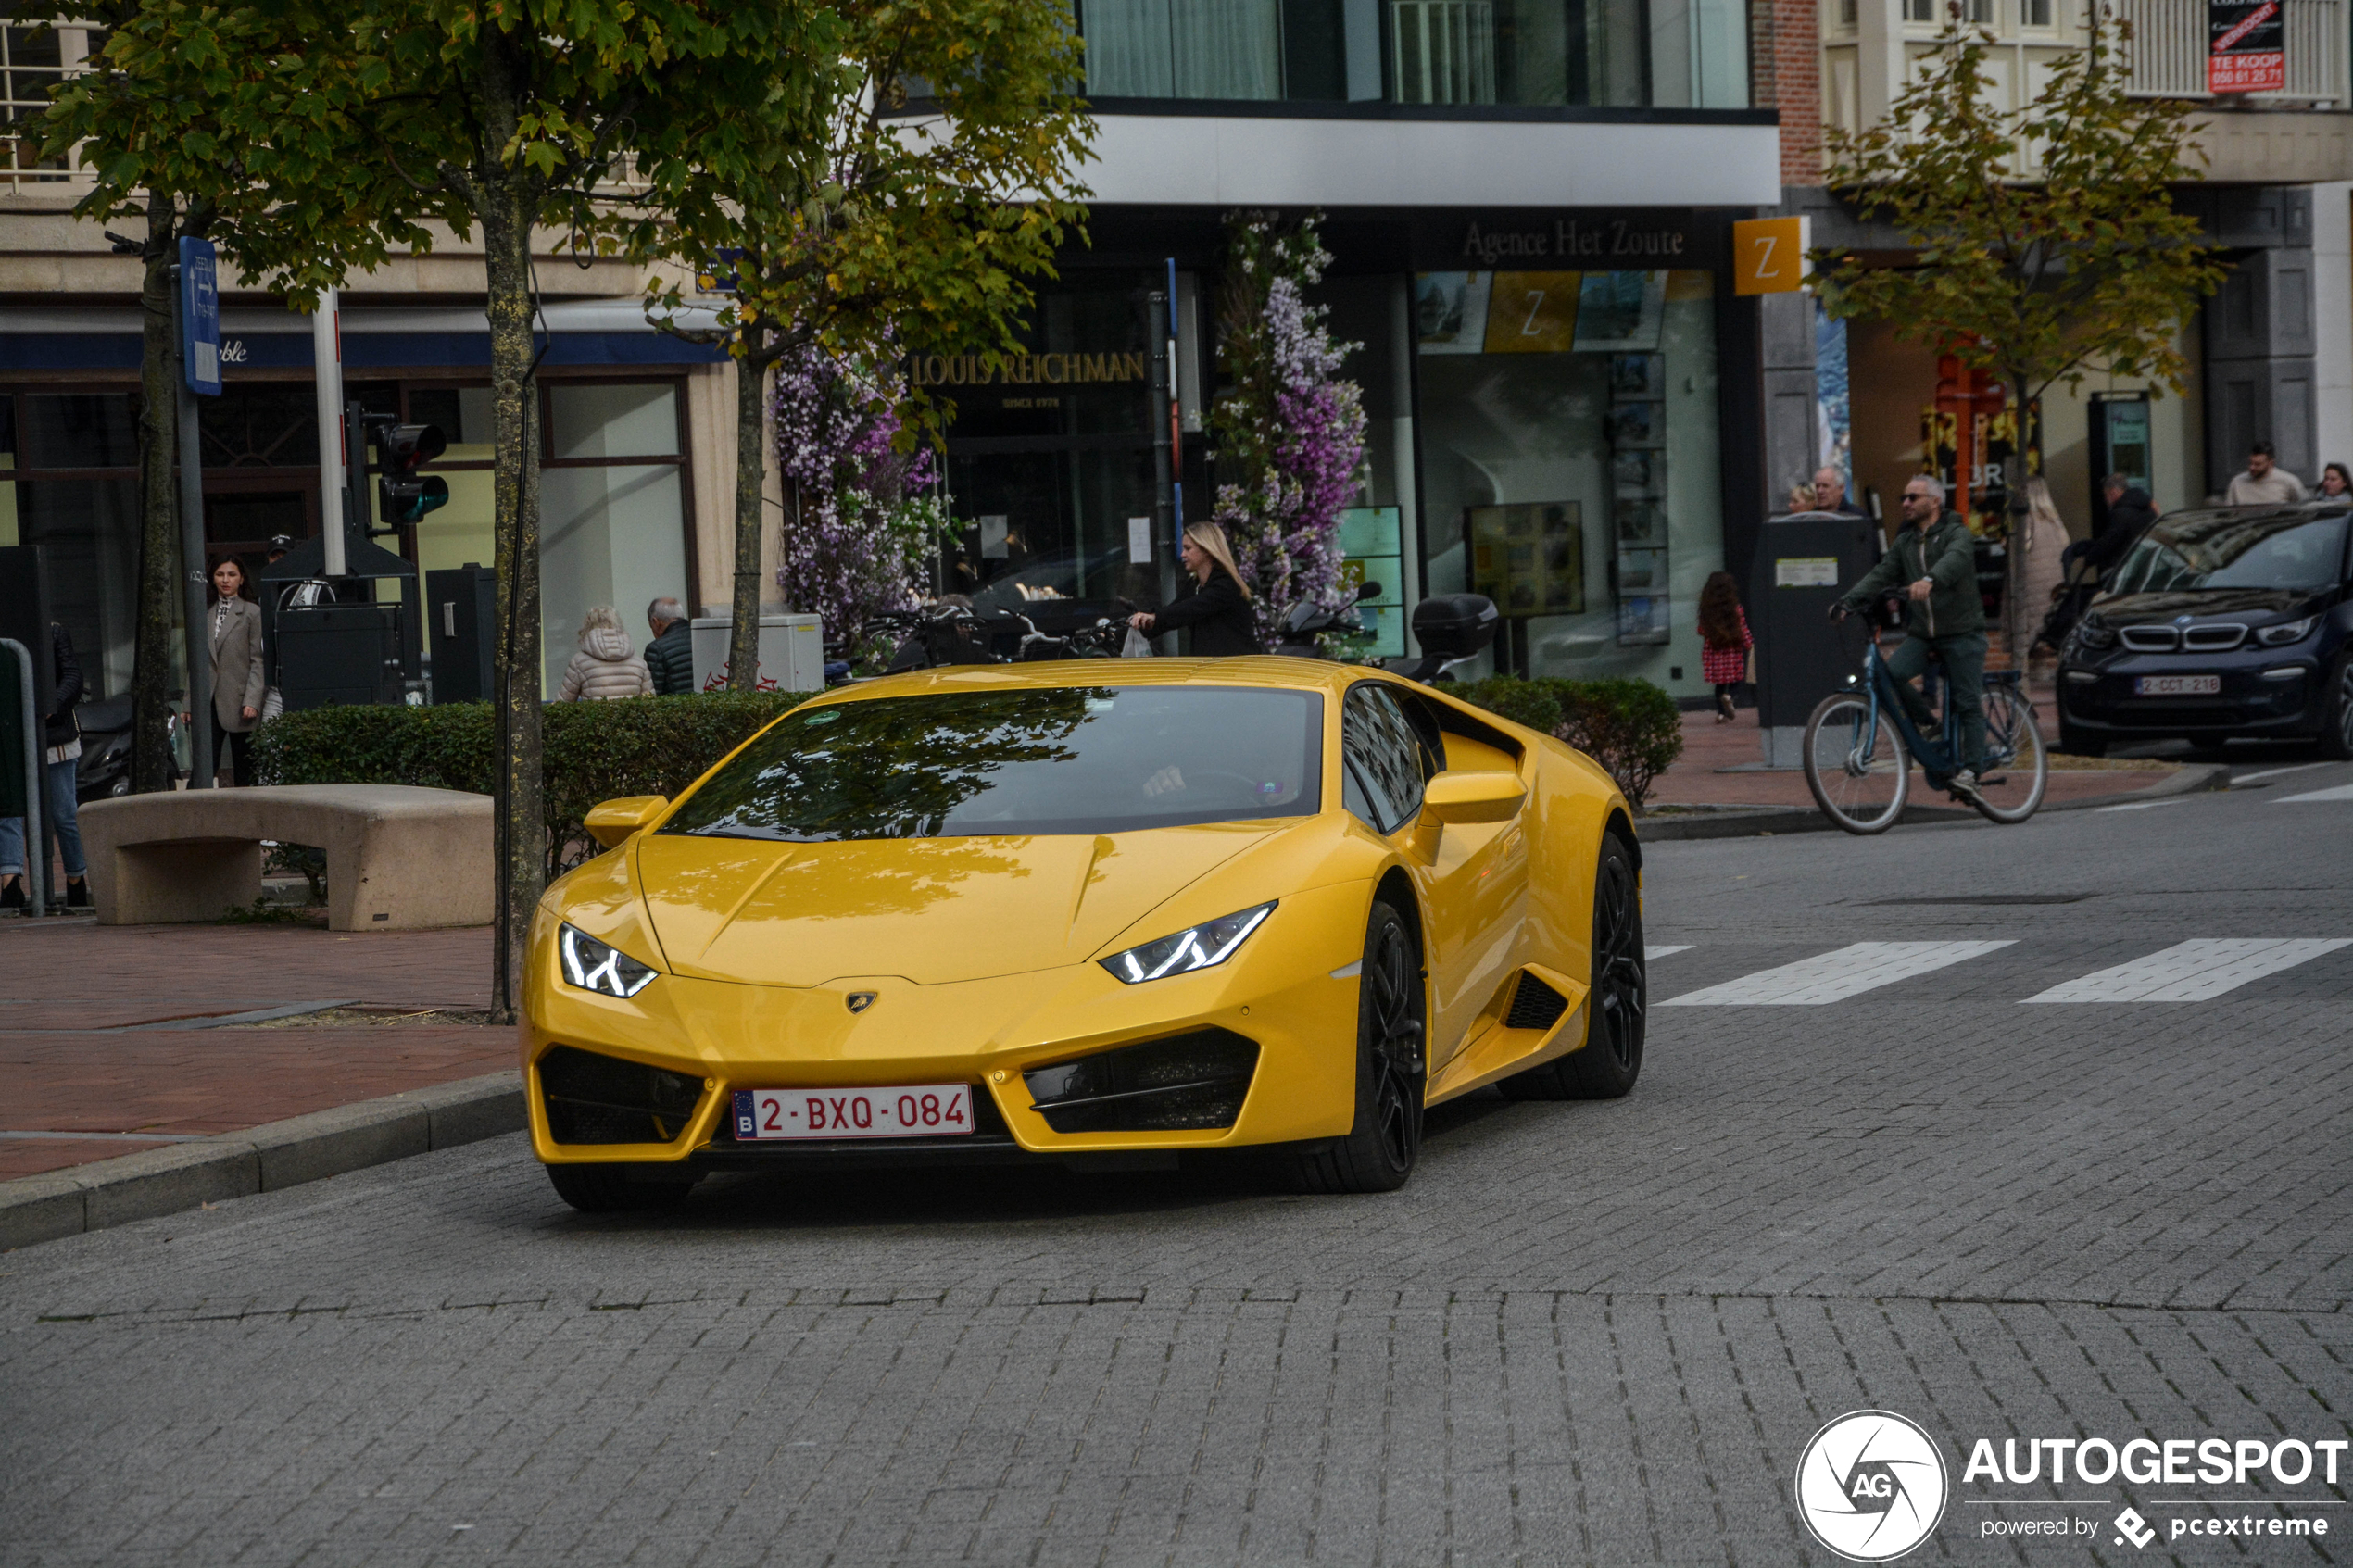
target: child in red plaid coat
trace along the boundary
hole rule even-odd
[[[1703,641],[1702,677],[1715,686],[1718,723],[1734,720],[1734,688],[1748,678],[1748,665],[1754,644],[1731,573],[1718,571],[1708,578],[1700,596],[1698,631]]]

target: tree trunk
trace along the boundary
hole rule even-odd
[[[175,475],[177,387],[180,367],[171,268],[176,259],[179,222],[175,201],[168,195],[149,195],[146,210],[147,232],[144,245],[143,343],[140,429],[142,521],[134,640],[132,788],[139,794],[170,789],[174,769],[168,727],[180,546],[179,509]],[[94,670],[104,656],[101,648],[84,654]],[[209,723],[209,715],[191,712],[193,723]],[[195,560],[185,569],[202,572],[206,563]]]
[[[496,780],[495,855],[498,894],[494,917],[493,1022],[514,1022],[516,962],[546,878],[547,861],[542,771],[539,494],[540,420],[533,347],[530,245],[539,192],[535,178],[524,168],[504,165],[499,154],[513,134],[521,95],[520,68],[508,39],[495,28],[484,28],[479,69],[484,119],[472,177],[484,247],[493,380],[495,558],[498,583],[497,680],[497,769]]]
[[[754,327],[745,339],[746,353],[737,360],[737,438],[732,621],[728,661],[728,689],[740,692],[756,690],[759,673],[758,646],[767,445],[765,429],[767,362],[761,351],[766,333]]]

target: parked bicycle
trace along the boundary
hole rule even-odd
[[[1809,717],[1803,741],[1803,768],[1809,788],[1821,809],[1836,825],[1853,834],[1876,834],[1900,820],[1907,801],[1916,760],[1931,790],[1943,790],[1960,764],[1960,718],[1947,690],[1937,735],[1925,737],[1908,719],[1868,622],[1858,617],[1845,623],[1865,628],[1861,674],[1847,678],[1851,689],[1825,697]],[[2025,822],[2041,806],[2048,783],[2048,758],[2018,671],[1988,672],[1984,679],[1985,752],[1979,768],[1978,798],[1967,802],[1990,821],[2008,825]]]

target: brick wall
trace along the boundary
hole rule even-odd
[[[1821,183],[1821,114],[1818,0],[1751,0],[1753,103],[1780,109],[1782,184],[1810,187]],[[1864,4],[1882,3],[1886,0],[1863,0]]]

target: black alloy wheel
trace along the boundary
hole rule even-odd
[[[2349,647],[2338,659],[2323,702],[2323,725],[2319,738],[2322,756],[2334,760],[2353,759],[2353,647]]]
[[[1633,1089],[1642,1062],[1647,1009],[1647,984],[1639,882],[1629,848],[1614,833],[1604,837],[1596,864],[1587,1035],[1584,1046],[1565,1056],[1500,1082],[1497,1086],[1509,1098],[1526,1100],[1620,1098]]]
[[[1372,908],[1361,968],[1354,1123],[1349,1135],[1302,1152],[1299,1173],[1302,1187],[1316,1192],[1387,1192],[1403,1185],[1419,1155],[1427,1085],[1425,978],[1413,932],[1391,906],[1377,901]]]

